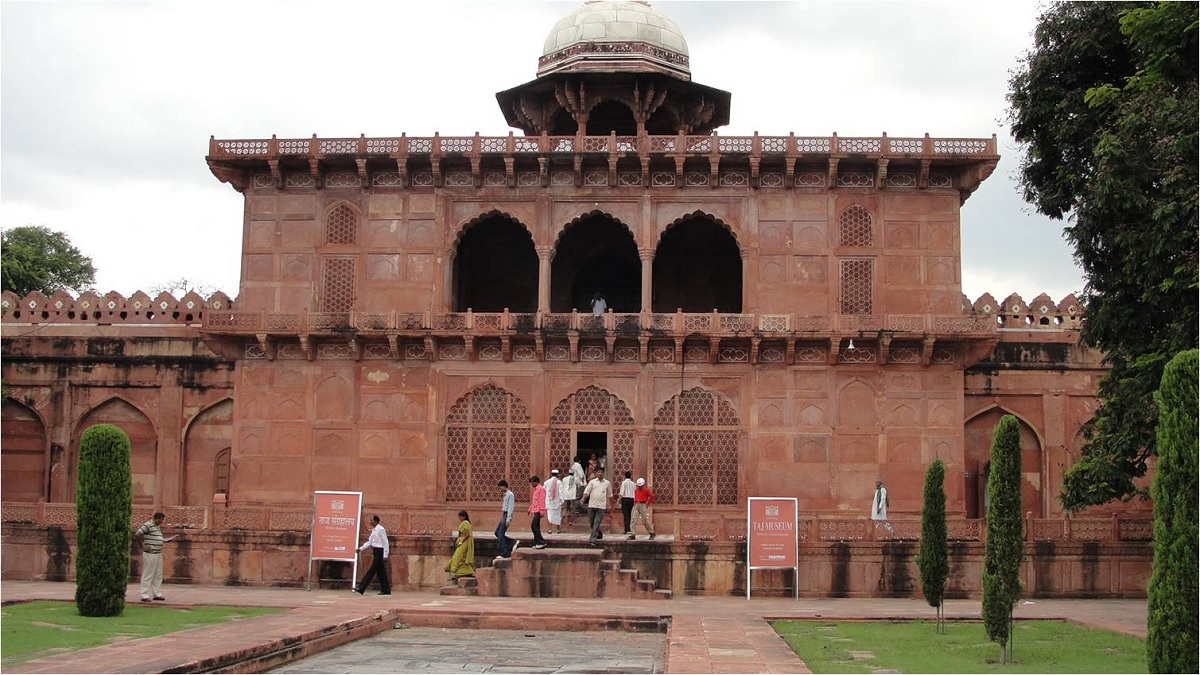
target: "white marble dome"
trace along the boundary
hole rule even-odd
[[[675,70],[690,73],[687,64],[689,54],[686,41],[678,26],[670,19],[650,6],[649,2],[600,0],[588,2],[556,23],[549,33],[544,44],[542,62],[570,47],[584,43],[638,43],[672,53]]]

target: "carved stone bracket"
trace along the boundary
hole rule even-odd
[[[298,336],[301,349],[304,353],[307,360],[312,362],[315,358],[315,343],[308,334],[302,334]]]
[[[259,345],[268,360],[274,360],[276,355],[276,344],[266,333],[258,333],[256,337]]]

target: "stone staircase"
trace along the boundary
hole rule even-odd
[[[535,549],[518,548],[509,559],[495,559],[493,567],[476,568],[476,577],[458,578],[454,584],[440,588],[441,595],[456,595],[506,597],[607,598],[614,599],[670,599],[673,593],[668,589],[658,589],[655,579],[640,579],[637,569],[622,569],[620,560],[604,560],[604,550],[597,548],[559,548]]]

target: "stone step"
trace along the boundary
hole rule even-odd
[[[673,597],[673,593],[671,589],[655,589],[650,596],[651,598],[660,599],[670,599]]]

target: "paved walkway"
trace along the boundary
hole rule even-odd
[[[764,619],[782,618],[865,619],[932,618],[932,610],[920,599],[761,598],[678,596],[669,600],[618,600],[457,597],[428,592],[395,592],[389,596],[352,594],[347,591],[187,585],[164,586],[169,605],[237,605],[282,607],[290,611],[253,619],[253,630],[243,621],[198,628],[160,637],[137,640],[28,661],[3,670],[13,673],[212,672],[246,656],[259,657],[270,666],[392,629],[398,621],[413,626],[532,630],[551,630],[576,621],[575,629],[637,626],[644,629],[669,617],[665,666],[666,673],[805,673],[810,672]],[[1146,600],[1100,600],[1048,599],[1020,601],[1015,612],[1016,619],[1061,619],[1145,637]],[[38,599],[74,600],[74,583],[4,581],[0,589],[3,602]],[[951,619],[979,619],[979,600],[948,600],[944,614]],[[127,597],[137,601],[137,585],[131,585]]]

